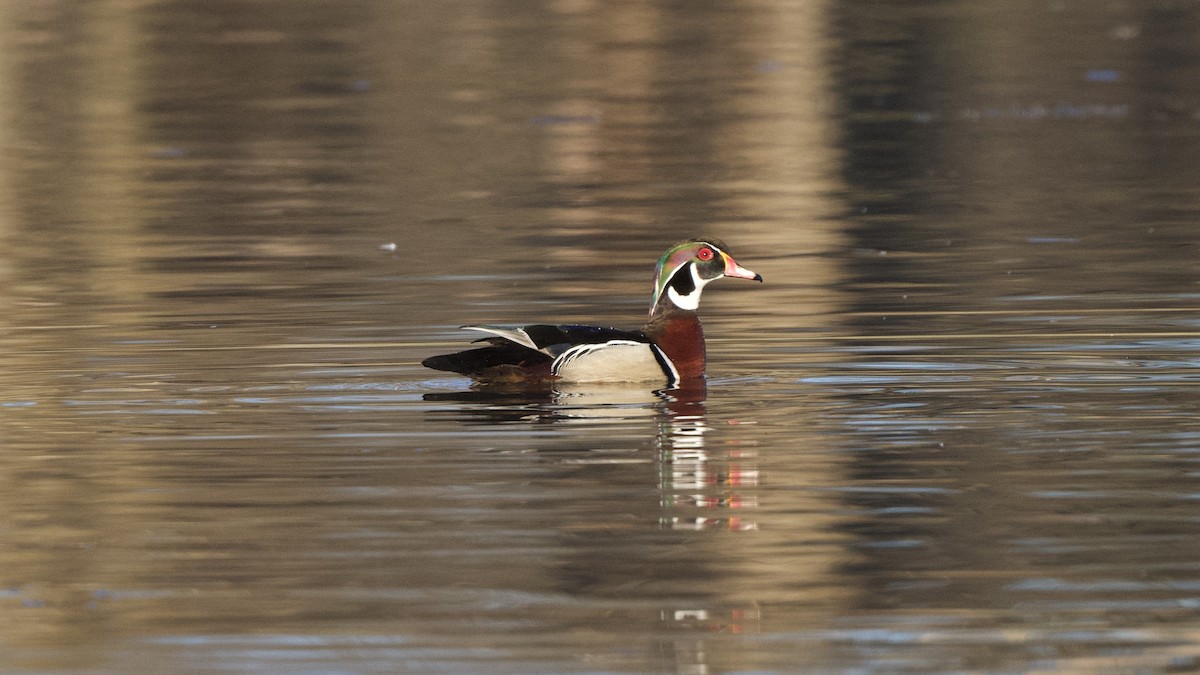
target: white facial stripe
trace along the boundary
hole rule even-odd
[[[698,308],[703,287],[714,279],[702,279],[699,275],[695,265],[689,265],[689,270],[695,286],[694,290],[690,293],[686,295],[679,294],[672,286],[668,286],[667,293],[668,298],[678,307],[685,310],[694,311]]]

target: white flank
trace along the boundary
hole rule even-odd
[[[655,355],[654,346],[648,343],[626,340],[614,340],[609,342],[574,346],[563,353],[552,363],[552,373],[567,382],[637,382],[660,381],[668,378]],[[673,382],[679,379],[671,364]]]

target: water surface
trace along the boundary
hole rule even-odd
[[[1200,657],[1198,303],[1195,11],[1181,4],[1081,6],[1070,3],[753,3],[707,7],[662,3],[305,2],[25,4],[5,8],[0,77],[0,430],[0,669],[17,672],[884,672],[1192,670]],[[714,283],[704,297],[710,376],[703,391],[657,392],[622,386],[492,391],[417,365],[423,357],[467,344],[460,323],[584,322],[635,328],[645,315],[653,261],[672,242],[710,232],[767,283]]]

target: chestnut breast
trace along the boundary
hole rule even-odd
[[[703,331],[696,312],[684,311],[674,311],[657,316],[645,327],[644,332],[662,351],[674,365],[682,381],[703,377],[705,369],[705,347]]]

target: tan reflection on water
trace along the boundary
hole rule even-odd
[[[1036,21],[1020,6],[941,10],[913,5],[756,2],[720,5],[565,0],[539,4],[300,1],[295,3],[5,3],[0,6],[0,341],[0,668],[19,670],[346,670],[637,671],[787,670],[801,660],[817,669],[1088,669],[1118,650],[1132,667],[1192,665],[1194,641],[1195,292],[1191,66],[1165,69],[1131,37],[1164,24],[1154,8],[1047,6]],[[415,366],[424,355],[466,342],[452,327],[469,322],[582,321],[634,327],[644,318],[651,266],[666,244],[701,233],[717,233],[767,284],[715,284],[705,296],[711,379],[706,393],[597,388],[495,393]],[[1039,101],[1060,98],[1129,118],[1029,119]],[[1058,39],[1075,22],[1109,40]]]

